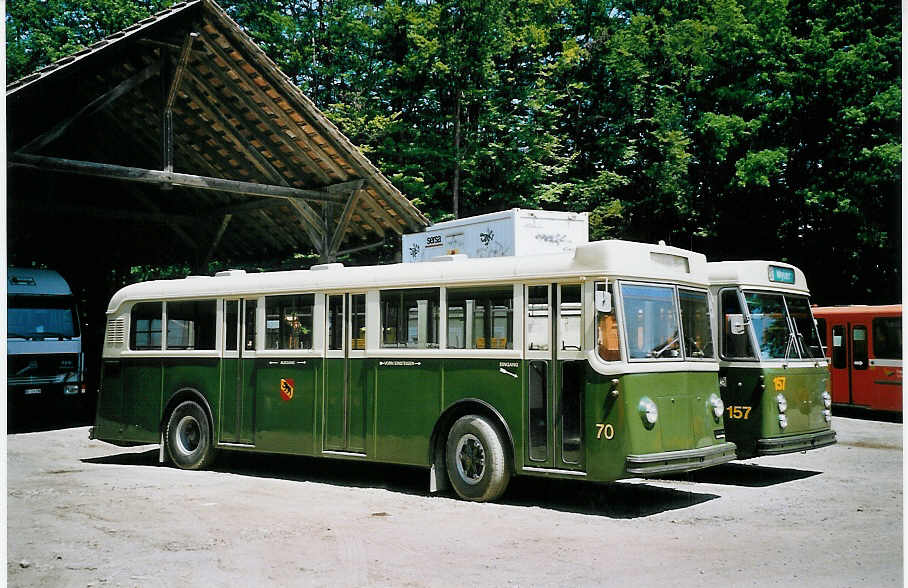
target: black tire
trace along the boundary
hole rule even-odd
[[[449,479],[457,494],[463,499],[480,502],[491,501],[501,496],[509,483],[510,471],[503,441],[497,428],[481,416],[469,415],[460,418],[454,423],[448,434],[446,446],[446,466]]]
[[[215,455],[212,440],[211,429],[206,412],[196,401],[184,401],[177,406],[170,415],[165,434],[165,441],[168,453],[173,463],[181,469],[197,470],[206,468],[213,462]]]

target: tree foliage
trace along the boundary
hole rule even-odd
[[[791,261],[803,268],[820,303],[890,302],[900,300],[901,82],[900,5],[893,1],[741,0],[371,0],[224,0],[225,9],[409,198],[436,220],[518,206],[591,212],[591,238],[659,239],[706,253],[712,259],[765,258]],[[16,0],[7,6],[8,75],[11,80],[143,17],[167,3],[161,0]]]

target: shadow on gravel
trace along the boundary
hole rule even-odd
[[[750,487],[767,487],[810,477],[823,473],[818,471],[771,467],[754,464],[728,463],[717,466],[688,473],[682,476],[664,478],[695,482]]]
[[[84,410],[80,409],[70,412],[46,408],[44,409],[31,409],[27,411],[10,412],[7,416],[7,434],[13,434],[40,432],[86,426],[92,424],[93,418]]]
[[[530,478],[513,478],[508,489],[499,502],[517,506],[531,506],[552,510],[619,519],[632,519],[689,507],[719,498],[719,495],[666,488],[647,484],[621,482],[603,483],[591,483],[567,480]]]
[[[892,411],[876,411],[861,407],[842,405],[833,405],[833,417],[839,417],[897,423],[903,423],[903,413]]]
[[[160,466],[158,459],[159,449],[153,449],[139,453],[125,453],[94,458],[85,458],[79,461],[85,463],[111,465],[151,466]]]
[[[718,495],[664,488],[646,484],[610,483],[589,483],[577,481],[535,478],[512,478],[509,488],[498,503],[622,519],[643,517],[667,511],[693,506],[719,497]],[[428,470],[416,467],[363,462],[359,463],[338,460],[297,456],[265,455],[226,451],[220,453],[212,470],[223,473],[304,482],[312,482],[344,487],[385,489],[392,492],[418,496],[428,496]],[[125,465],[158,467],[158,448],[145,451],[125,453],[80,460],[85,463],[108,465]],[[444,498],[454,498],[453,491],[438,495]]]

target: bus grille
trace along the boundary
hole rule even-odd
[[[124,344],[126,331],[125,324],[125,319],[121,318],[109,321],[106,329],[105,344],[109,346],[120,346]]]
[[[50,354],[46,355],[30,354],[22,355],[8,355],[7,362],[8,384],[43,383],[62,381],[63,376],[68,373],[76,373],[79,368],[79,358],[77,354]]]

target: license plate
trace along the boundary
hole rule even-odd
[[[25,395],[32,395],[39,394],[43,393],[41,388],[29,388],[31,389],[26,389],[24,392]]]

